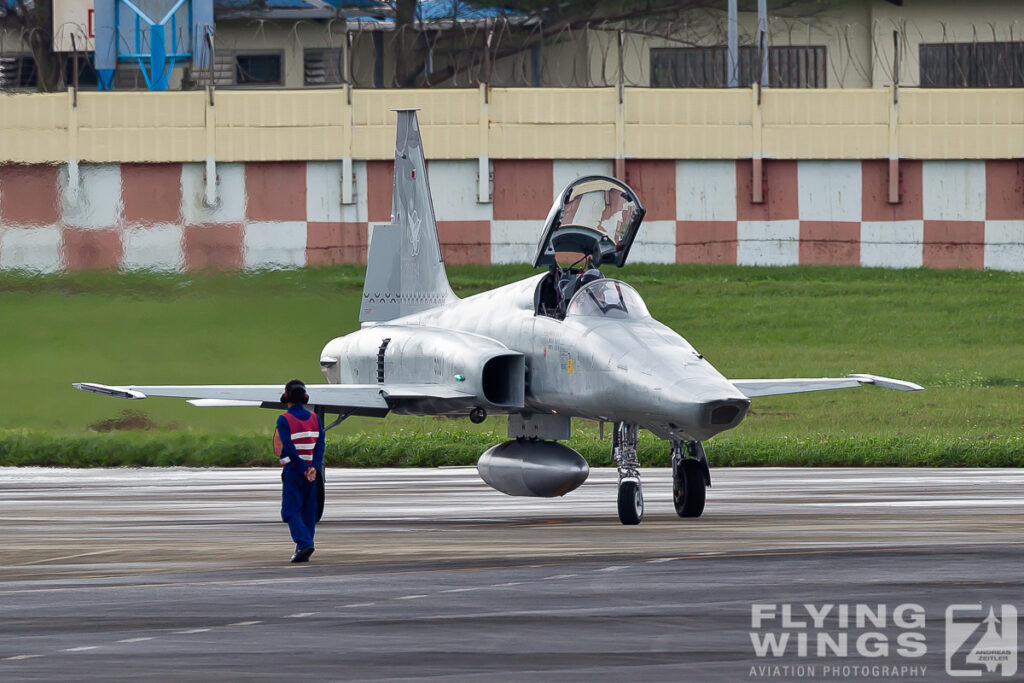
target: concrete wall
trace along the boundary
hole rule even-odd
[[[419,108],[425,146],[431,159],[580,159],[862,159],[879,158],[948,159],[1024,158],[1024,89],[980,89],[901,90],[898,105],[889,89],[767,90],[626,88],[621,102],[616,88],[483,88],[406,90],[338,89],[217,91],[213,106],[204,92],[79,93],[76,107],[70,93],[0,96],[0,162],[32,163],[93,162],[290,161],[348,159],[389,159],[393,156],[395,108]]]
[[[638,193],[649,211],[630,261],[673,263],[725,263],[747,265],[839,264],[889,267],[984,268],[1024,271],[1024,161],[904,161],[900,167],[898,204],[888,204],[888,163],[883,161],[765,161],[763,204],[752,203],[752,163],[748,160],[628,160],[624,178]],[[203,203],[204,165],[195,163],[133,164],[83,164],[77,193],[72,191],[66,165],[0,165],[0,268],[44,271],[91,268],[159,269],[262,268],[364,262],[369,224],[390,220],[391,161],[357,161],[354,166],[355,190],[352,204],[341,204],[342,163],[336,161],[219,163],[217,204],[210,208]],[[491,203],[477,202],[477,162],[435,159],[428,167],[445,259],[450,263],[506,263],[531,261],[552,197],[575,177],[593,173],[612,174],[611,160],[493,160],[494,191]]]
[[[1024,269],[1024,90],[902,90],[896,103],[892,89],[767,90],[691,90],[627,88],[620,102],[616,88],[493,88],[413,90],[218,91],[212,105],[205,93],[81,93],[75,102],[69,94],[0,96],[0,268],[61,269],[108,267],[136,268],[273,267],[363,260],[368,224],[389,220],[395,108],[418,107],[446,256],[453,262],[512,262],[530,258],[553,195],[577,175],[596,173],[623,175],[651,210],[633,260],[754,264],[841,263],[868,265]],[[493,176],[493,190],[480,198],[479,169]],[[207,205],[207,167],[215,184]],[[763,188],[763,201],[755,202],[756,187]]]

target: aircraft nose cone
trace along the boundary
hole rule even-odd
[[[698,380],[683,380],[674,384],[672,390],[674,395],[683,397],[690,410],[696,431],[701,432],[703,438],[708,438],[717,433],[738,425],[745,416],[751,401],[726,381],[707,378]]]

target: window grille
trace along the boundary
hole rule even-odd
[[[343,83],[342,49],[337,48],[333,49],[305,49],[304,54],[304,85],[330,85]]]
[[[29,53],[21,55],[12,55],[0,56],[0,89],[7,90],[36,88],[38,81],[38,75],[34,59]]]
[[[920,44],[920,87],[951,88],[1024,87],[1024,41],[1010,42]]]
[[[726,46],[691,48],[651,48],[651,87],[706,88],[724,88],[728,86],[728,54]],[[768,52],[769,86],[779,88],[823,88],[827,86],[826,48],[822,46],[770,46]],[[739,48],[738,83],[742,88],[760,80],[759,49],[750,45]]]

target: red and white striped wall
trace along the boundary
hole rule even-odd
[[[763,168],[763,203],[753,203],[751,161],[627,161],[625,178],[647,207],[647,216],[630,260],[636,262],[762,265],[835,264],[893,267],[984,268],[1024,271],[1024,161],[900,161],[900,203],[889,204],[887,161],[765,161]],[[368,226],[390,219],[392,162],[354,162],[355,189],[352,204],[342,204],[341,162],[218,163],[217,205],[204,205],[204,164],[82,164],[78,188],[70,188],[64,166],[0,166],[0,268],[46,271],[91,268],[160,269],[261,268],[365,262]],[[577,176],[613,173],[611,161],[493,160],[493,201],[478,203],[477,161],[436,161],[429,163],[430,182],[444,255],[448,263],[509,263],[530,261],[554,195]]]

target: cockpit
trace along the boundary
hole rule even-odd
[[[634,191],[619,180],[604,176],[586,176],[573,181],[557,197],[549,213],[533,266],[549,266],[549,273],[538,285],[534,298],[535,314],[561,319],[570,314],[625,318],[648,317],[647,310],[636,291],[621,282],[605,279],[599,268],[603,265],[624,266],[646,211]]]
[[[650,317],[647,307],[635,289],[621,281],[609,279],[600,279],[585,285],[574,295],[567,307],[566,317],[580,316],[601,317],[613,319],[640,319]]]

